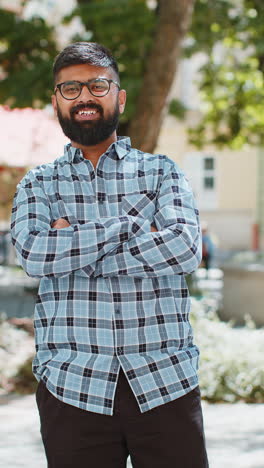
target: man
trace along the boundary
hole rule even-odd
[[[129,138],[117,138],[118,116],[125,110],[126,92],[120,88],[117,64],[109,51],[99,44],[80,42],[66,47],[57,57],[54,64],[55,89],[52,102],[64,133],[72,142],[66,146],[64,155],[52,163],[38,167],[27,174],[19,185],[14,203],[12,223],[12,236],[19,260],[28,275],[41,278],[35,314],[36,350],[33,370],[38,381],[37,398],[41,423],[41,430],[49,468],[124,467],[129,454],[134,467],[165,468],[207,468],[197,371],[198,351],[192,340],[192,332],[189,322],[189,297],[184,276],[197,268],[201,259],[198,215],[190,188],[178,166],[166,156],[147,154],[131,148]]]
[[[207,277],[208,275],[208,271],[211,267],[212,260],[214,253],[214,244],[211,237],[209,232],[207,223],[203,222],[201,227],[202,229],[202,264],[206,270]]]

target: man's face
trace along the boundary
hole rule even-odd
[[[107,95],[102,97],[96,97],[92,95],[85,85],[83,88],[80,96],[73,100],[68,100],[62,97],[58,89],[52,97],[52,102],[54,109],[57,114],[60,124],[64,133],[72,142],[77,143],[83,146],[91,146],[96,145],[110,138],[116,139],[116,130],[120,113],[123,113],[125,105],[126,95],[125,91],[120,89],[112,82]],[[109,68],[96,67],[90,65],[82,64],[67,67],[61,70],[58,75],[56,80],[56,84],[74,80],[84,82],[97,78],[104,78],[116,80],[115,72]]]

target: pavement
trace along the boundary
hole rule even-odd
[[[264,468],[264,404],[247,404],[243,403],[227,404],[211,404],[203,402],[205,429],[210,468]],[[34,394],[21,397],[0,397],[0,468],[46,468],[46,462],[39,431],[39,421]],[[126,468],[131,468],[130,460]]]

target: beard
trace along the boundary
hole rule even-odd
[[[57,116],[63,132],[71,141],[81,144],[83,146],[91,146],[96,145],[108,139],[117,128],[118,126],[120,112],[118,102],[117,100],[115,108],[109,116],[105,118],[103,108],[98,104],[92,103],[75,105],[70,111],[70,118],[63,116],[58,105],[57,108]],[[75,112],[88,107],[91,109],[96,109],[100,115],[99,119],[80,122],[75,120]]]

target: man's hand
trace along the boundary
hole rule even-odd
[[[59,229],[65,228],[70,226],[70,224],[65,219],[61,218],[59,218],[59,219],[53,222],[51,226],[52,228]],[[158,232],[158,231],[155,226],[151,225],[151,232]]]
[[[53,222],[51,226],[52,228],[59,229],[65,228],[70,226],[70,224],[65,219],[61,218],[59,218],[59,219]]]

